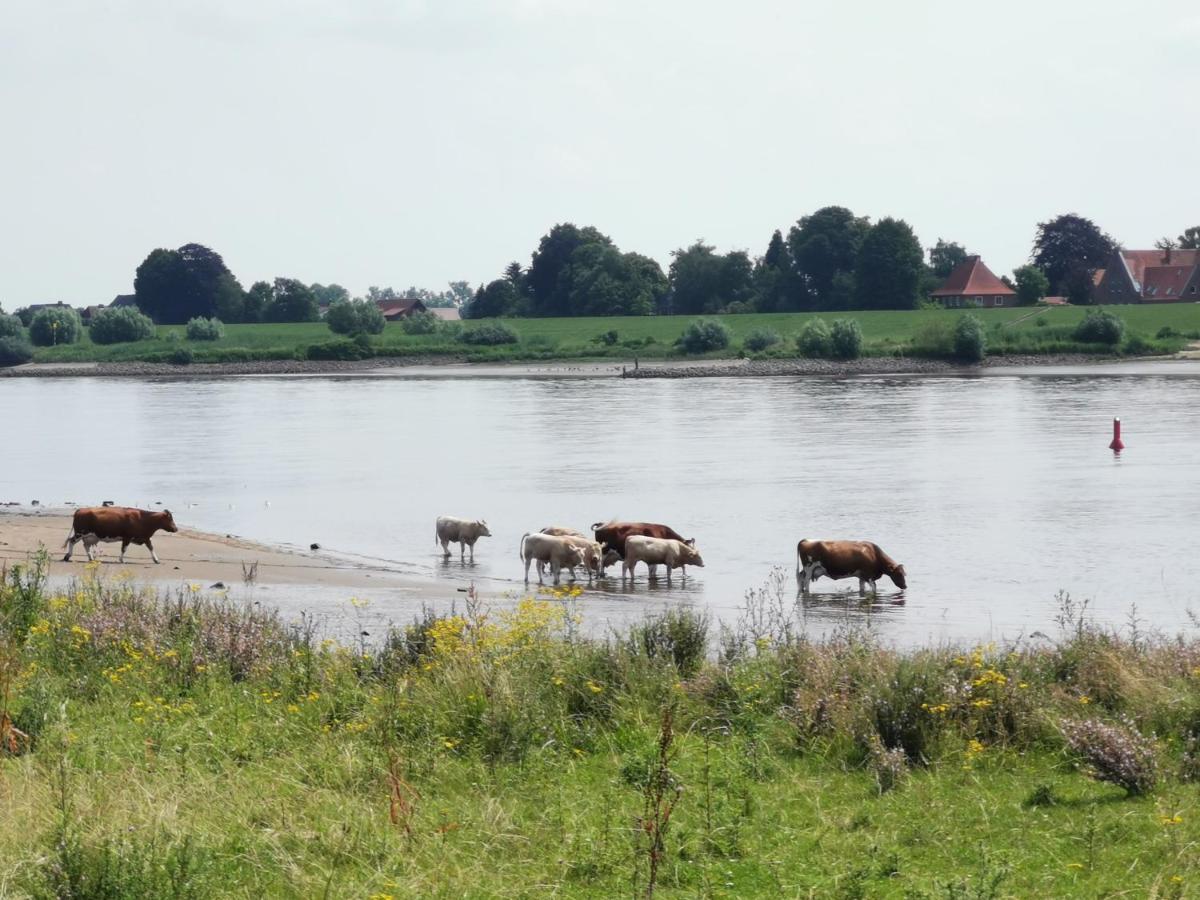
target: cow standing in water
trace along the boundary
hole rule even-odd
[[[460,546],[460,561],[465,556],[466,548],[470,547],[470,561],[473,562],[473,551],[476,541],[481,537],[490,537],[491,533],[484,520],[469,520],[448,516],[437,517],[435,528],[435,543],[440,543],[443,550],[443,558],[450,558],[449,542],[458,542]]]
[[[885,574],[902,590],[906,589],[906,577],[904,567],[893,560],[875,543],[860,541],[819,541],[801,540],[797,545],[797,576],[802,591],[807,592],[811,583],[823,575],[835,580],[852,577],[858,577],[860,593],[864,592],[866,583],[870,584],[872,592],[876,592],[876,582]]]
[[[152,546],[151,538],[159,529],[173,533],[178,531],[170,510],[154,511],[123,507],[110,506],[82,508],[75,511],[71,530],[64,545],[67,551],[63,561],[70,561],[75,543],[82,540],[89,562],[93,559],[92,547],[99,542],[121,542],[120,562],[124,564],[125,553],[130,543],[147,546],[155,564],[161,563]]]

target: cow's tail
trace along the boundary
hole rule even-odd
[[[525,563],[524,551],[526,539],[529,537],[529,533],[525,533],[522,537],[520,542],[519,549],[519,558],[522,563]]]
[[[75,530],[73,524],[62,546],[62,550],[66,548],[70,542],[71,538],[75,535]]]
[[[797,544],[796,551],[796,568],[797,576],[799,577],[801,573],[801,547],[805,539],[801,539]]]

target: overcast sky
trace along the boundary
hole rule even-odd
[[[514,258],[525,264],[539,237],[556,221],[596,225],[623,248],[651,254],[667,267],[670,251],[701,237],[721,248],[762,253],[772,232],[823,205],[842,204],[862,215],[906,218],[926,247],[940,237],[963,243],[1001,274],[1026,261],[1037,222],[1070,210],[1090,217],[1129,247],[1143,247],[1200,222],[1200,181],[1195,172],[1200,74],[1200,5],[1193,0],[945,2],[706,2],[702,0],[211,0],[0,0],[0,303],[7,308],[56,299],[88,305],[131,290],[135,268],[151,249],[198,241],[219,251],[243,284],[278,275],[343,284],[357,295],[370,284],[440,288],[450,279],[489,280]]]

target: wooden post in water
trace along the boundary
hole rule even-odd
[[[1108,448],[1116,453],[1120,453],[1125,447],[1121,437],[1121,421],[1119,417],[1114,417],[1113,424],[1113,438]]]

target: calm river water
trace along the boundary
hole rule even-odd
[[[0,382],[0,410],[8,432],[0,442],[0,500],[167,505],[185,526],[304,546],[311,543],[393,562],[400,570],[463,583],[472,578],[494,593],[520,588],[519,538],[550,523],[580,527],[612,517],[666,522],[696,540],[708,565],[671,590],[640,581],[583,598],[606,609],[636,610],[682,599],[709,606],[719,618],[732,622],[747,590],[761,585],[777,565],[792,571],[799,537],[873,539],[907,567],[909,588],[900,604],[885,578],[879,603],[862,606],[846,592],[857,583],[819,581],[807,615],[817,625],[869,615],[883,637],[901,643],[1002,639],[1052,629],[1058,591],[1090,599],[1097,619],[1123,623],[1133,603],[1145,625],[1171,631],[1188,626],[1187,610],[1200,610],[1200,365],[1144,365],[1136,369],[999,371],[980,377],[888,377],[837,379],[429,379],[373,377],[232,378],[207,380],[15,379]],[[487,519],[495,537],[479,542],[474,568],[443,564],[433,542],[433,519],[442,513]],[[1123,416],[1127,451],[1117,459],[1107,448],[1113,415]],[[395,608],[395,619],[408,620],[411,597]]]

